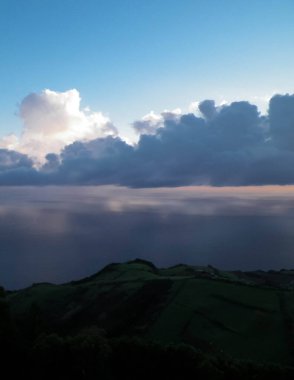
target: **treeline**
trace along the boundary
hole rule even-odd
[[[122,379],[134,380],[140,379],[145,380],[160,376],[164,379],[204,379],[227,380],[266,380],[270,379],[293,380],[294,372],[293,368],[289,368],[271,365],[259,365],[252,362],[238,361],[228,358],[223,355],[209,355],[195,349],[191,346],[182,344],[163,345],[155,342],[149,342],[133,337],[107,338],[105,331],[101,330],[96,327],[92,327],[70,336],[61,336],[57,334],[41,334],[33,343],[14,340],[5,348],[2,344],[2,356],[1,370],[13,377],[20,378],[27,377],[32,380],[60,380],[103,379],[107,380]]]

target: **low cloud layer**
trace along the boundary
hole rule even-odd
[[[260,115],[256,106],[245,101],[241,101],[217,107],[213,100],[204,100],[198,104],[199,116],[192,114],[183,114],[176,110],[171,112],[166,111],[159,115],[152,113],[133,123],[135,130],[141,134],[136,146],[131,146],[115,135],[116,131],[110,121],[104,121],[100,125],[90,122],[96,114],[88,115],[79,110],[79,95],[72,95],[75,100],[71,103],[65,98],[61,107],[58,101],[58,108],[54,101],[47,111],[47,97],[56,97],[50,92],[46,95],[31,95],[24,100],[20,111],[25,123],[24,137],[28,129],[34,137],[40,132],[37,122],[43,126],[37,140],[41,147],[49,141],[51,134],[55,135],[70,136],[69,141],[59,154],[57,149],[48,150],[45,164],[37,170],[29,157],[10,150],[2,149],[0,157],[0,184],[77,184],[114,184],[132,187],[157,187],[161,186],[202,185],[225,186],[280,184],[294,184],[294,95],[275,95],[270,99],[268,114],[264,116]],[[38,113],[31,112],[31,109],[42,109],[41,114],[46,115],[43,125]],[[88,130],[87,134],[79,135],[79,124],[82,120],[83,130]],[[36,102],[39,107],[31,107]],[[61,119],[62,128],[58,127]]]

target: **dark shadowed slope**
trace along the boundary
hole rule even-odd
[[[187,343],[205,352],[213,354],[224,353],[238,359],[285,364],[293,364],[294,340],[292,328],[294,317],[294,292],[293,288],[294,272],[290,271],[268,272],[224,272],[211,267],[200,267],[180,265],[164,269],[157,269],[152,263],[142,260],[137,260],[121,264],[110,264],[97,274],[82,280],[60,285],[55,285],[46,283],[36,284],[28,288],[7,294],[12,315],[16,325],[28,339],[34,338],[42,332],[56,332],[60,334],[74,334],[86,327],[95,326],[106,330],[109,336],[135,335],[148,340],[156,340],[162,343]]]

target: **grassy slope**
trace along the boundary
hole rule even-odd
[[[292,361],[285,335],[284,319],[280,309],[279,300],[279,295],[277,291],[237,285],[202,279],[189,279],[185,280],[175,281],[170,297],[170,302],[164,309],[155,323],[150,330],[149,334],[154,338],[165,341],[185,341],[200,346],[208,350],[221,349],[237,358],[270,361],[288,363]]]
[[[152,264],[140,261],[123,264],[112,264],[97,274],[83,280],[62,285],[41,284],[9,294],[11,309],[16,321],[29,331],[31,325],[27,321],[35,320],[39,330],[68,332],[94,324],[106,329],[110,335],[137,334],[163,342],[186,342],[209,352],[217,352],[221,350],[236,358],[289,364],[293,363],[292,348],[293,335],[294,295],[293,291],[249,285],[242,277],[232,273],[220,272],[210,267],[191,267],[183,265],[167,269],[158,270]]]

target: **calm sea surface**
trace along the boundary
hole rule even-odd
[[[36,282],[48,281],[58,283],[80,278],[94,273],[110,262],[121,262],[139,257],[152,261],[158,266],[168,266],[180,263],[205,265],[209,264],[224,269],[240,269],[244,270],[294,268],[294,187],[227,188],[192,187],[168,189],[130,189],[111,186],[101,187],[70,187],[0,188],[0,284],[9,289],[24,287]]]

